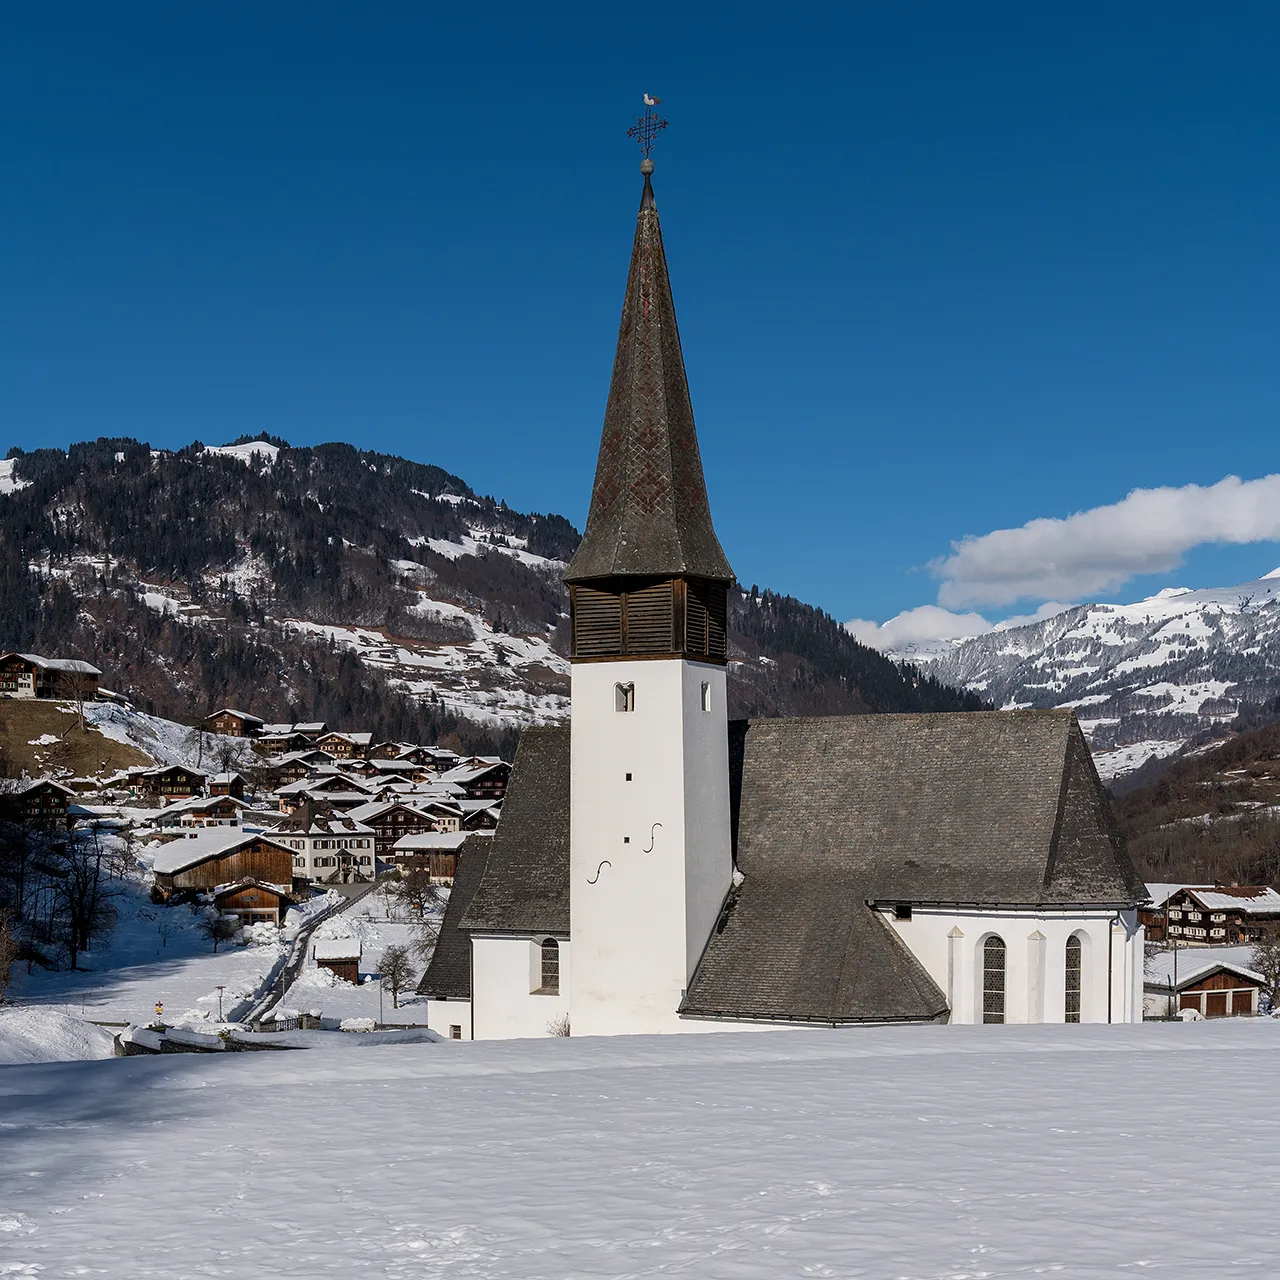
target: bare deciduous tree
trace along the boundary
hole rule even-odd
[[[197,926],[201,934],[212,942],[214,954],[216,954],[220,943],[227,941],[236,936],[241,927],[237,919],[220,915],[206,916]]]
[[[1280,926],[1270,925],[1254,944],[1252,955],[1252,967],[1264,978],[1272,1009],[1280,1008]]]
[[[0,909],[0,1003],[4,1003],[7,997],[9,987],[11,966],[20,958],[21,946],[12,929],[10,912],[6,909]]]
[[[391,991],[393,999],[393,1008],[398,1008],[398,995],[414,981],[415,973],[408,948],[396,945],[388,948],[384,951],[381,962],[381,981]]]

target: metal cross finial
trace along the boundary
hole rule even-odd
[[[653,143],[658,133],[667,127],[668,121],[655,113],[653,108],[659,105],[661,100],[646,93],[643,97],[646,109],[644,114],[632,128],[628,130],[628,136],[636,139],[642,150],[645,162],[651,164],[650,160]]]

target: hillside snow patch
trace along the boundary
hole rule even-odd
[[[7,1065],[105,1059],[114,1055],[111,1032],[67,1013],[47,1007],[23,1006],[0,1006],[0,1064]]]

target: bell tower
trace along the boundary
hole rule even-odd
[[[585,537],[564,578],[570,589],[572,692],[570,895],[572,957],[570,1015],[574,1036],[678,1030],[677,1009],[732,883],[726,697],[726,602],[733,574],[712,525],[653,189],[652,135],[665,124],[648,111],[635,131],[644,149],[643,188]]]

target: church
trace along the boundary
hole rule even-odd
[[[421,984],[431,1029],[455,1038],[493,1039],[911,1023],[1130,1022],[1142,1018],[1143,936],[1136,907],[1147,895],[1131,864],[1080,727],[1071,711],[886,714],[728,721],[726,603],[735,578],[712,525],[648,157],[590,508],[583,540],[566,574],[571,620],[571,724],[524,731],[497,833],[465,842],[437,949]]]

